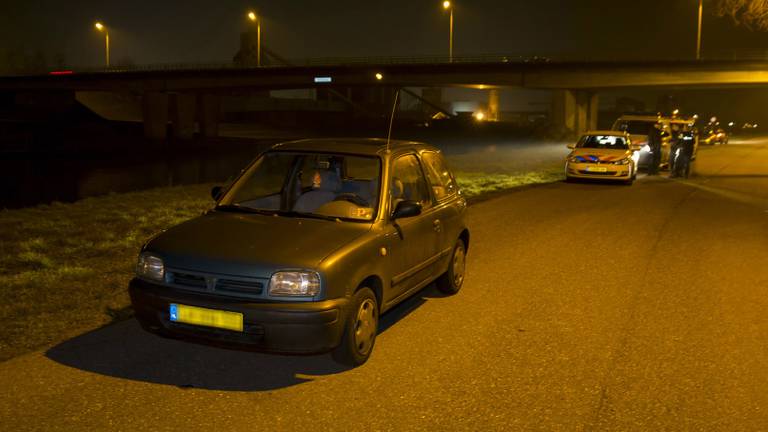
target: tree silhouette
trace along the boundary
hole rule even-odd
[[[725,17],[730,17],[734,22],[738,24],[754,30],[768,30],[768,0],[714,0],[715,12],[718,16]]]

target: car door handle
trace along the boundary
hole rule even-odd
[[[440,232],[441,230],[441,224],[440,220],[434,220],[433,223],[433,227],[436,232]]]

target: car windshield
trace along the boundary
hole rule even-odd
[[[578,148],[597,149],[609,149],[624,150],[629,148],[627,142],[623,137],[606,135],[607,136],[599,135],[588,135],[582,137],[577,146]]]
[[[287,217],[308,217],[363,221],[369,221],[375,218],[379,200],[381,163],[379,157],[372,157],[325,153],[269,151],[255,161],[222,198],[216,208],[223,211],[255,212]]]

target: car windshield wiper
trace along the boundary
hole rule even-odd
[[[280,216],[291,217],[301,217],[306,218],[321,219],[325,220],[334,221],[340,220],[339,217],[324,215],[313,213],[308,213],[293,211],[286,211],[282,210],[280,211],[276,211],[275,213]]]
[[[274,210],[261,209],[253,208],[249,207],[241,206],[237,204],[226,204],[224,205],[219,205],[214,208],[216,210],[233,212],[237,212],[258,214],[272,216],[278,213]]]

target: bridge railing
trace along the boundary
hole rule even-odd
[[[289,59],[283,62],[264,62],[260,68],[270,68],[291,66],[304,67],[375,65],[408,64],[494,63],[550,62],[549,58],[534,56],[492,54],[490,55],[456,56],[451,59],[447,56],[405,56],[383,57],[331,57],[296,59]],[[237,63],[233,62],[209,62],[207,63],[170,63],[115,65],[108,67],[101,66],[73,67],[57,72],[74,73],[103,73],[126,72],[179,71],[228,70],[252,69],[257,67],[254,62]],[[45,74],[55,71],[47,70],[22,71],[8,72],[0,71],[0,76],[19,75],[36,75]]]
[[[293,59],[277,62],[266,61],[260,68],[270,68],[291,66],[304,67],[379,65],[440,64],[538,63],[601,62],[646,62],[651,63],[661,61],[693,61],[692,58],[645,59],[610,57],[589,58],[582,56],[560,56],[553,58],[531,55],[509,54],[485,54],[466,56],[410,56],[371,57],[330,57]],[[59,72],[72,73],[107,73],[130,72],[181,71],[229,70],[255,69],[255,62],[238,63],[234,62],[208,62],[206,63],[170,63],[115,65],[110,67],[75,67]],[[707,51],[701,60],[708,61],[768,61],[768,50]],[[0,71],[0,76],[19,76],[44,75],[55,71],[49,70]]]

